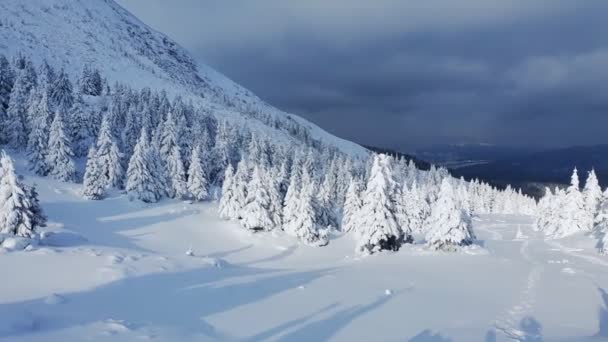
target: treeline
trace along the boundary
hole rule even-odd
[[[240,221],[243,227],[254,231],[280,229],[311,245],[325,245],[332,230],[357,233],[360,251],[373,252],[382,249],[396,250],[404,243],[412,242],[414,233],[425,233],[427,242],[434,247],[447,249],[472,243],[474,235],[470,225],[470,215],[482,213],[533,213],[536,202],[510,188],[500,191],[484,183],[452,179],[446,169],[431,166],[429,171],[420,171],[411,160],[379,154],[362,157],[351,156],[311,138],[308,130],[291,120],[283,120],[252,110],[253,115],[273,128],[288,130],[288,135],[268,136],[275,130],[251,129],[245,120],[227,121],[215,116],[211,108],[146,88],[138,90],[119,84],[109,85],[100,72],[86,66],[73,84],[64,70],[57,71],[46,63],[36,67],[27,57],[18,56],[11,61],[0,55],[0,142],[18,150],[26,150],[31,169],[40,176],[49,176],[62,181],[83,181],[83,196],[95,200],[103,199],[111,188],[123,190],[134,200],[153,202],[166,198],[219,201],[219,213],[223,218]],[[86,158],[84,172],[77,167],[79,158]]]
[[[536,223],[536,229],[542,232],[550,238],[561,238],[582,232],[587,233],[598,240],[597,247],[600,253],[608,255],[608,188],[603,193],[594,169],[588,173],[585,185],[581,190],[578,170],[574,169],[569,186],[565,189],[557,188],[553,190],[546,188],[544,197],[538,203],[538,217]]]

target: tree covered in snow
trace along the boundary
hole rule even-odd
[[[599,237],[599,240],[597,246],[600,253],[604,254],[608,254],[608,189],[603,193],[597,216],[595,217],[594,226],[595,235]]]
[[[75,100],[74,104],[70,111],[69,116],[70,120],[69,124],[70,128],[70,136],[72,143],[73,151],[76,157],[82,157],[87,155],[90,146],[94,143],[97,129],[96,124],[90,109],[86,104],[82,96],[78,95]]]
[[[337,221],[335,205],[335,189],[336,183],[335,178],[328,173],[325,178],[318,188],[318,190],[316,194],[317,198],[318,210],[317,214],[318,216],[317,221],[320,226],[325,228],[336,229],[338,225]]]
[[[105,196],[106,186],[99,164],[97,150],[95,146],[91,146],[88,154],[87,159],[83,182],[83,196],[88,199],[97,200],[101,199]]]
[[[430,206],[425,197],[423,192],[419,190],[417,182],[414,180],[410,189],[409,189],[404,193],[405,203],[405,208],[408,215],[409,230],[413,233],[425,233],[427,229],[426,222],[430,215],[431,211]]]
[[[594,220],[599,211],[602,198],[602,190],[599,183],[595,170],[591,170],[588,175],[585,186],[583,191],[583,195],[585,203],[585,207],[590,219]]]
[[[28,187],[20,181],[15,172],[12,160],[3,150],[0,155],[0,232],[6,234],[11,234],[29,238],[33,237],[37,226],[44,225],[45,219],[38,202],[36,190],[32,187]]]
[[[98,96],[102,95],[103,89],[103,84],[101,76],[98,70],[90,67],[89,65],[85,65],[83,69],[80,77],[78,81],[78,89],[79,93],[85,95]]]
[[[326,232],[323,227],[319,227],[316,221],[318,217],[316,210],[316,206],[315,186],[308,169],[306,165],[302,165],[299,196],[293,198],[296,202],[294,210],[294,216],[284,224],[284,228],[287,233],[297,238],[307,244],[317,246],[322,246],[328,244],[328,238]]]
[[[464,246],[472,244],[475,239],[475,235],[473,231],[471,222],[469,217],[463,209],[457,207],[454,191],[449,179],[443,179],[437,201],[434,203],[431,215],[428,221],[429,226],[429,230],[426,236],[427,243],[431,248],[445,250],[452,250],[459,246]]]
[[[105,188],[113,187],[117,188],[121,188],[123,184],[124,172],[122,164],[122,156],[119,150],[116,140],[112,134],[110,122],[107,116],[103,119],[96,144],[96,152],[95,157],[97,160],[97,165],[101,179],[100,180]]]
[[[55,179],[63,181],[76,181],[76,170],[73,158],[73,154],[71,148],[71,144],[69,139],[65,132],[63,121],[61,114],[57,111],[51,125],[49,136],[48,151],[49,149],[48,156],[49,174]]]
[[[266,187],[268,193],[270,204],[270,208],[269,208],[271,219],[273,223],[273,226],[278,228],[282,227],[283,221],[283,210],[281,190],[281,185],[283,181],[282,177],[281,168],[273,168],[265,170],[264,175],[264,183]]]
[[[291,168],[291,174],[289,179],[288,186],[283,202],[283,224],[287,225],[295,219],[297,215],[297,208],[301,191],[302,184],[301,183],[301,174],[302,166],[298,162],[298,160],[295,160]]]
[[[39,98],[33,103],[32,103],[29,110],[32,111],[31,118],[31,129],[28,140],[27,150],[30,169],[37,175],[44,176],[48,174],[50,167],[47,160],[48,156],[49,129],[48,122],[51,115],[48,102],[48,95],[44,92],[39,92]]]
[[[350,181],[347,191],[343,210],[341,227],[342,231],[347,232],[353,232],[357,230],[359,225],[358,218],[359,213],[362,207],[362,202],[360,197],[362,185],[358,179],[353,177]]]
[[[159,142],[159,151],[161,159],[164,163],[165,175],[168,183],[167,192],[170,198],[184,198],[187,194],[187,187],[184,166],[178,140],[178,132],[174,116],[169,112],[163,126]]]
[[[191,155],[191,160],[189,164],[187,187],[190,195],[195,201],[202,201],[208,199],[209,195],[209,182],[207,173],[203,166],[201,158],[201,149],[198,145],[193,148]]]
[[[577,169],[575,168],[572,175],[570,186],[566,189],[565,196],[561,202],[560,200],[559,219],[556,225],[557,229],[553,232],[552,237],[559,238],[583,231],[588,231],[592,229],[593,222],[591,217],[589,216],[585,206],[585,200],[580,190],[580,184]]]
[[[131,199],[136,199],[149,203],[156,202],[161,198],[163,193],[155,174],[155,164],[153,160],[154,156],[151,154],[148,135],[146,130],[142,130],[141,135],[135,147],[133,154],[130,159],[127,171],[127,178],[126,189],[127,193]]]
[[[238,219],[241,205],[238,201],[236,191],[236,179],[233,168],[231,164],[229,164],[225,171],[224,180],[222,186],[222,192],[221,197],[219,203],[219,214],[221,218],[229,220],[233,220]]]
[[[66,113],[68,113],[74,102],[73,89],[72,84],[66,72],[62,69],[57,76],[51,88],[50,96],[51,110]]]
[[[10,94],[10,98],[5,120],[2,124],[1,128],[4,136],[4,140],[10,144],[14,149],[23,150],[27,146],[28,134],[26,123],[28,103],[30,96],[31,87],[27,72],[24,70],[20,70],[17,74],[15,81]]]
[[[0,54],[0,128],[3,129],[6,124],[7,115],[7,111],[9,107],[10,96],[12,91],[15,76],[14,71],[5,55]],[[5,143],[7,138],[6,133],[8,132],[0,131],[0,143]]]
[[[390,160],[388,156],[380,154],[381,155],[375,155],[366,188],[362,197],[362,206],[359,217],[358,241],[357,248],[360,252],[369,253],[373,253],[382,250],[398,250],[404,241],[411,242],[411,236],[404,236],[395,216],[395,208],[392,196],[394,187],[390,166]]]
[[[240,214],[241,218],[241,224],[244,228],[256,231],[259,230],[271,230],[275,227],[272,218],[270,198],[268,192],[264,183],[264,179],[259,166],[254,166],[250,181],[247,186],[247,196],[243,207]]]

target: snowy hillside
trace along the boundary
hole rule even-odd
[[[0,286],[0,341],[203,341],[226,340],[251,341],[408,341],[421,342],[458,341],[604,341],[608,339],[608,275],[605,271],[608,261],[597,255],[592,240],[583,235],[576,235],[564,240],[545,241],[542,235],[533,230],[531,217],[511,215],[486,215],[474,220],[474,228],[483,247],[456,254],[430,251],[419,245],[412,245],[397,252],[362,258],[354,253],[355,240],[349,235],[337,235],[329,248],[308,247],[281,232],[266,235],[254,234],[243,229],[237,224],[219,220],[213,203],[192,204],[171,200],[151,205],[130,201],[123,195],[115,194],[103,201],[86,201],[80,195],[80,186],[28,175],[27,183],[37,183],[43,205],[49,217],[49,233],[39,246],[27,251],[4,251],[0,258],[0,266],[6,271]],[[17,158],[17,172],[25,173],[26,162]]]
[[[430,166],[423,172],[412,159],[370,152],[357,145],[332,136],[304,120],[278,111],[210,68],[196,65],[184,50],[163,35],[150,29],[111,0],[2,0],[0,6],[0,265],[4,271],[0,281],[0,340],[13,341],[202,341],[213,340],[276,341],[403,341],[426,342],[461,341],[581,341],[608,340],[608,260],[608,189],[603,193],[594,171],[588,173],[583,190],[575,169],[568,189],[548,189],[540,203],[509,186],[502,190],[481,182],[454,178],[447,169]]]
[[[357,145],[330,135],[315,125],[296,116],[284,113],[264,103],[251,92],[236,84],[206,65],[198,66],[185,50],[169,38],[147,26],[112,0],[5,0],[0,2],[0,52],[10,57],[20,53],[32,58],[36,66],[44,60],[56,68],[63,67],[74,80],[86,64],[98,68],[111,84],[118,81],[138,89],[149,87],[155,90],[165,90],[172,96],[192,97],[198,102],[211,107],[216,115],[236,120],[244,120],[252,112],[262,112],[290,123],[294,122],[309,129],[312,136],[350,153],[362,154],[365,150]],[[252,126],[271,136],[275,130],[260,124]]]

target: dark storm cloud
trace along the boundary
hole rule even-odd
[[[237,1],[184,0],[180,1],[142,0],[119,1],[154,27],[165,32],[186,46],[194,55],[250,89],[272,104],[315,121],[331,132],[362,143],[407,149],[426,144],[460,142],[486,142],[502,144],[532,144],[538,146],[608,143],[608,135],[602,133],[608,125],[608,65],[608,2],[601,0],[576,1],[564,0],[511,1],[493,0],[402,0],[334,0],[285,1],[281,0]]]

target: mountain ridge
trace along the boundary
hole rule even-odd
[[[170,95],[183,97],[204,104],[217,116],[231,120],[249,120],[247,124],[279,139],[289,137],[289,125],[301,125],[309,131],[312,138],[320,140],[347,153],[361,155],[368,153],[359,145],[332,135],[314,124],[296,115],[286,113],[264,102],[250,91],[230,80],[225,76],[207,65],[195,61],[186,50],[167,36],[150,27],[113,0],[88,1],[84,0],[33,0],[25,2],[17,0],[7,0],[0,3],[0,51],[12,57],[20,53],[30,56],[37,65],[46,60],[53,65],[65,67],[67,73],[74,79],[79,71],[88,64],[100,70],[110,83],[120,82],[138,89],[148,87],[157,90],[165,90]],[[272,127],[258,117],[269,117],[281,123]]]

